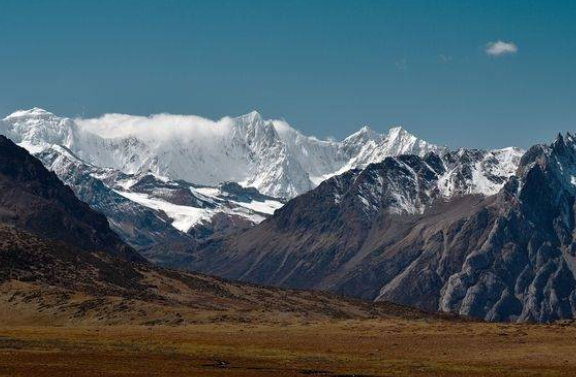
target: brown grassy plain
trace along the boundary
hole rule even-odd
[[[576,324],[526,325],[484,323],[424,312],[389,303],[370,303],[341,298],[326,293],[278,289],[228,281],[208,276],[160,269],[150,265],[134,264],[76,250],[67,246],[46,241],[14,229],[0,228],[0,302],[0,377],[12,377],[203,376],[314,376],[337,377],[352,376],[425,377],[471,376],[486,377],[509,376],[576,376]]]
[[[38,327],[22,326],[0,327],[0,376],[217,376],[439,376],[576,376],[576,326],[573,322],[550,325],[522,325],[418,319],[388,319],[332,320],[307,323],[291,321],[269,324],[229,322],[176,326],[82,326]]]

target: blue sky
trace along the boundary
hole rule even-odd
[[[215,119],[228,115],[239,115],[256,109],[268,118],[283,118],[306,134],[340,139],[366,124],[381,132],[393,125],[402,125],[423,139],[450,146],[501,147],[511,145],[526,147],[537,142],[552,140],[558,131],[576,131],[576,2],[572,1],[249,1],[22,1],[0,0],[0,115],[19,109],[40,106],[60,115],[90,117],[112,112],[145,115],[162,112],[199,115]],[[500,55],[487,54],[487,43],[499,41],[509,44],[492,46]]]

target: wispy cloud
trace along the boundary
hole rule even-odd
[[[485,49],[485,53],[491,56],[495,56],[496,57],[505,55],[514,54],[518,51],[518,47],[512,42],[506,42],[499,40],[498,41],[490,42],[486,44]]]
[[[448,63],[452,61],[452,56],[441,53],[441,54],[438,55],[439,60],[443,63]]]
[[[218,141],[230,136],[238,125],[242,116],[237,118],[225,117],[218,120],[214,120],[194,115],[180,115],[164,113],[147,116],[141,116],[124,114],[110,113],[96,118],[74,118],[75,122],[82,128],[104,138],[120,138],[135,137],[152,145],[159,145],[165,141],[178,140],[192,143],[202,148],[219,147],[215,145]],[[293,128],[284,120],[275,120],[270,120],[281,137],[290,133],[299,133]]]
[[[397,61],[396,60],[395,65],[397,69],[402,71],[406,71],[408,68],[407,60],[405,59],[401,59]]]

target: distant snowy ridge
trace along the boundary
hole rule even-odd
[[[66,147],[54,144],[35,154],[49,170],[55,172],[62,181],[71,187],[78,197],[96,210],[106,215],[112,228],[134,247],[144,249],[157,245],[176,243],[190,244],[213,235],[231,232],[250,227],[262,221],[285,203],[261,194],[254,189],[246,189],[235,183],[225,183],[215,187],[198,186],[181,180],[175,181],[149,172],[138,174],[126,174],[115,169],[97,167],[84,162]]]
[[[470,194],[494,195],[515,171],[524,152],[516,147],[493,150],[460,149],[453,152],[415,137],[400,127],[391,128],[388,133],[379,134],[366,126],[340,142],[321,140],[303,135],[284,121],[264,120],[256,111],[236,118],[224,118],[215,122],[199,117],[162,114],[145,117],[111,114],[95,119],[72,119],[60,117],[38,108],[13,113],[0,121],[0,132],[31,152],[73,189],[79,198],[107,217],[113,230],[150,260],[174,267],[182,266],[190,256],[186,251],[207,240],[243,231],[261,222],[285,204],[281,198],[290,198],[310,190],[324,182],[334,182],[335,193],[328,199],[338,204],[348,193],[340,191],[342,181],[351,177],[366,177],[359,189],[357,199],[366,216],[370,217],[383,196],[391,213],[422,213],[435,199]],[[388,173],[370,178],[375,165],[380,165],[387,160]],[[423,164],[415,165],[410,161],[421,158]]]
[[[226,181],[236,182],[246,187],[254,187],[264,194],[275,197],[291,198],[312,189],[324,180],[353,168],[363,168],[369,164],[382,161],[386,157],[412,153],[421,157],[430,152],[445,156],[447,148],[428,143],[412,135],[400,127],[391,128],[388,133],[380,134],[366,127],[339,142],[322,140],[304,135],[284,121],[263,119],[256,111],[236,118],[226,117],[214,122],[203,117],[160,114],[147,117],[118,114],[108,114],[99,118],[74,120],[60,117],[39,108],[14,112],[1,122],[0,131],[35,153],[52,144],[65,146],[86,162],[96,166],[116,169],[128,174],[139,174],[149,172],[176,180],[180,179],[200,185],[215,186]],[[495,150],[495,159],[501,158],[508,158]],[[485,193],[490,195],[495,190],[491,185]],[[477,191],[484,192],[480,183]]]

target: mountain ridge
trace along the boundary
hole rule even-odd
[[[77,199],[72,190],[61,182],[53,172],[48,172],[40,162],[23,149],[17,146],[9,139],[0,134],[0,204],[2,208],[2,213],[0,217],[6,223],[21,227],[26,230],[51,239],[57,239],[88,250],[105,249],[116,255],[140,261],[144,260],[133,250],[124,244],[118,236],[109,228],[107,220],[104,216],[94,211],[86,204]]]
[[[428,143],[410,134],[401,127],[394,127],[384,134],[379,134],[365,127],[341,141],[325,141],[304,135],[283,121],[266,120],[256,111],[234,118],[227,117],[215,122],[194,117],[189,120],[184,116],[163,114],[147,117],[136,117],[119,114],[110,114],[99,118],[75,121],[68,118],[61,118],[45,110],[34,108],[27,111],[18,111],[3,119],[0,131],[35,152],[49,144],[60,144],[70,149],[86,162],[101,167],[114,168],[130,175],[148,171],[175,179],[181,179],[198,184],[213,186],[226,181],[233,181],[246,186],[253,186],[263,193],[275,197],[291,198],[309,190],[326,178],[356,167],[364,167],[391,155],[412,154],[421,156],[432,151],[442,155],[448,152],[447,148]],[[143,139],[138,127],[148,130],[154,128],[145,122],[151,122],[155,125],[163,125],[167,135],[160,136],[156,130],[157,140],[153,141]],[[113,134],[109,129],[127,129]]]
[[[236,279],[293,288],[319,289],[370,300],[387,300],[428,310],[438,310],[495,321],[546,322],[575,317],[576,309],[575,209],[576,199],[576,141],[571,134],[558,137],[551,145],[535,145],[524,154],[515,174],[508,178],[496,194],[487,196],[470,192],[466,186],[454,185],[461,193],[445,199],[438,185],[457,157],[463,161],[461,173],[454,182],[466,183],[467,165],[474,153],[458,153],[441,158],[437,155],[388,157],[382,163],[370,165],[364,170],[353,170],[324,182],[315,189],[290,201],[272,217],[244,233],[208,243],[195,251],[191,269]]]
[[[314,188],[326,180],[354,169],[362,169],[387,157],[410,153],[423,157],[433,153],[445,162],[446,170],[436,186],[444,199],[456,195],[477,193],[489,196],[498,191],[508,176],[513,174],[523,151],[513,148],[489,151],[461,149],[455,152],[420,140],[399,126],[393,128],[381,135],[366,126],[340,142],[319,140],[302,134],[283,121],[265,120],[258,112],[214,122],[196,117],[161,114],[149,117],[109,114],[97,119],[78,121],[59,117],[45,110],[36,108],[17,112],[0,121],[0,134],[6,134],[37,157],[91,207],[107,216],[114,231],[151,260],[172,267],[189,265],[191,255],[188,251],[211,239],[241,232],[259,223],[283,205],[284,201],[265,194],[270,192],[291,197]],[[422,211],[431,201],[425,200],[420,203],[409,203],[412,212]],[[226,181],[239,185],[232,188]],[[218,182],[208,186],[202,182]]]

